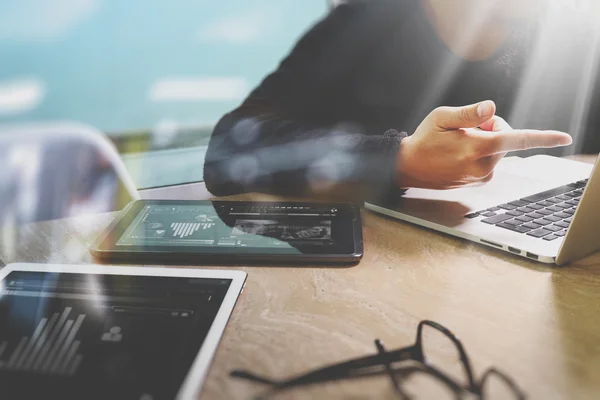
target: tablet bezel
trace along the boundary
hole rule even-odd
[[[210,262],[235,264],[241,262],[245,263],[262,262],[270,263],[277,262],[355,263],[363,257],[363,242],[360,210],[358,206],[348,203],[277,202],[203,200],[137,200],[128,204],[92,245],[90,251],[93,256],[101,260],[129,262],[145,262],[150,259],[175,263],[206,263]],[[296,253],[290,253],[281,249],[249,248],[232,248],[227,251],[211,252],[213,248],[207,247],[200,248],[179,246],[117,246],[116,244],[145,205],[165,205],[212,204],[222,205],[229,203],[239,205],[275,204],[296,205],[300,206],[319,204],[338,208],[340,212],[339,216],[334,223],[341,224],[341,230],[340,243],[328,253],[318,248],[313,249],[305,246]]]
[[[191,269],[145,266],[145,268],[130,266],[80,265],[50,264],[13,263],[7,265],[0,270],[0,290],[4,280],[12,271],[33,272],[113,275],[146,276],[223,279],[231,279],[231,283],[205,339],[200,348],[177,393],[176,399],[187,399],[197,396],[206,378],[211,363],[220,341],[238,298],[243,289],[247,275],[245,271],[231,270]]]

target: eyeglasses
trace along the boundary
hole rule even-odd
[[[488,395],[488,388],[501,386],[503,390],[516,400],[525,400],[526,396],[513,379],[493,367],[486,370],[479,380],[475,379],[469,358],[460,340],[449,330],[436,322],[425,320],[419,323],[417,330],[416,341],[414,345],[391,351],[386,350],[380,340],[375,340],[377,354],[349,360],[314,370],[288,379],[280,380],[269,379],[244,370],[235,370],[230,373],[233,377],[267,385],[267,390],[259,398],[265,398],[295,388],[322,383],[384,375],[390,378],[394,391],[399,399],[408,400],[414,398],[404,389],[404,382],[410,376],[419,375],[431,380],[443,389],[448,398],[454,399],[473,398],[484,400],[491,400],[495,397]],[[428,346],[432,333],[450,344],[457,356],[456,362],[460,371],[451,375],[437,366],[427,354],[434,355],[438,346]]]

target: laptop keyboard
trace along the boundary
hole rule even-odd
[[[588,180],[586,179],[539,193],[517,200],[481,211],[468,214],[464,217],[471,219],[481,218],[481,222],[548,241],[552,241],[565,236],[584,190]]]

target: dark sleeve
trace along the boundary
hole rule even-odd
[[[372,11],[365,2],[352,2],[338,7],[306,34],[274,73],[268,76],[251,94],[240,107],[223,117],[215,127],[209,145],[205,162],[204,177],[208,190],[215,195],[227,195],[246,192],[265,192],[286,195],[310,196],[329,191],[342,191],[347,188],[367,200],[395,192],[394,165],[401,139],[407,135],[393,128],[380,132],[367,132],[358,118],[349,117],[352,113],[352,91],[371,50],[387,31],[377,22],[382,10]]]

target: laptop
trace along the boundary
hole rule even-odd
[[[498,164],[493,180],[486,184],[445,191],[418,189],[409,189],[400,201],[393,204],[378,202],[365,203],[365,208],[382,214],[544,263],[564,265],[600,250],[600,159],[593,165],[545,155],[540,155],[525,158],[507,157]]]

